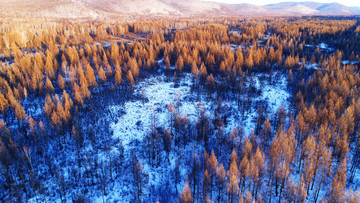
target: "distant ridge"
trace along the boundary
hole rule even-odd
[[[351,7],[352,9],[360,13],[360,7]]]
[[[317,15],[356,15],[360,14],[359,11],[353,9],[353,8],[337,3],[329,3],[307,2],[281,2],[283,3],[265,5],[264,7],[273,13],[276,12],[288,15],[295,14],[302,15],[300,14],[308,15],[312,15],[310,14]]]
[[[336,3],[300,2],[284,2],[276,4],[271,4],[263,6],[258,6],[250,4],[228,4],[196,0],[0,0],[0,17],[23,18],[86,18],[97,19],[117,17],[131,18],[138,17],[161,16],[189,17],[192,16],[264,16],[287,15],[360,15],[360,7],[348,7],[344,5]]]

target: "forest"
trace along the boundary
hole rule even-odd
[[[8,20],[0,23],[0,202],[230,202],[360,202],[360,59],[360,19],[356,17],[315,17],[276,17],[160,18],[144,19],[125,22],[103,21],[50,20],[41,22]]]

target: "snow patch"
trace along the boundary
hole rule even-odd
[[[187,73],[179,79],[179,86],[175,87],[174,82],[164,75],[148,78],[134,86],[134,96],[143,99],[127,101],[124,105],[108,106],[109,112],[123,112],[116,122],[109,125],[114,130],[113,138],[121,140],[125,150],[129,150],[133,142],[141,141],[146,133],[149,133],[151,129],[151,119],[155,117],[157,127],[166,128],[170,128],[169,124],[170,114],[167,108],[170,102],[176,105],[179,100],[181,104],[177,110],[182,116],[186,113],[190,123],[196,122],[197,117],[199,113],[199,108],[203,108],[207,112],[211,112],[207,114],[211,119],[214,106],[211,102],[207,102],[204,95],[200,96],[200,102],[196,96],[191,93],[192,78],[191,74]],[[267,81],[260,81],[260,77],[264,74],[256,74],[254,79],[256,90],[262,92],[260,96],[252,99],[255,102],[267,102],[269,113],[274,114],[282,105],[286,108],[289,104],[289,99],[290,95],[287,91],[287,82],[285,74],[279,78],[271,80],[275,81],[272,85]],[[232,101],[224,101],[222,105],[225,109],[231,107],[231,114],[228,118],[228,125],[225,126],[224,133],[229,133],[234,126],[242,126],[248,135],[255,126],[254,122],[257,115],[255,106],[246,112],[245,117],[241,116],[239,110],[241,107],[238,106],[237,101]],[[216,97],[215,94],[210,97]]]
[[[175,103],[178,99],[183,100],[190,92],[191,74],[186,74],[183,80],[180,81],[180,87],[175,87],[173,81],[168,81],[165,75],[148,78],[134,86],[134,94],[142,98],[141,100],[135,101],[128,101],[122,106],[110,106],[109,111],[118,111],[120,110],[124,112],[116,122],[111,124],[111,128],[115,131],[113,137],[122,141],[125,149],[129,146],[129,144],[135,140],[142,140],[145,134],[149,132],[151,128],[151,124],[152,116],[155,116],[157,127],[169,128],[168,123],[170,115],[167,108],[170,102]],[[189,115],[195,115],[195,103],[184,103],[180,110],[180,112],[186,111]]]
[[[343,65],[347,65],[352,64],[353,65],[359,63],[358,61],[354,61],[344,60],[342,62]]]
[[[241,31],[239,30],[231,30],[230,33],[233,34],[241,34]]]

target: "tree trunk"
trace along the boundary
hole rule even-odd
[[[320,180],[318,189],[315,194],[315,199],[314,197],[315,203],[316,203],[319,196],[319,195],[321,188],[321,187],[323,180],[325,172],[323,172],[322,175],[321,180]]]

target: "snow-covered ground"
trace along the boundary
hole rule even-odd
[[[173,180],[168,177],[174,177],[175,160],[179,159],[179,178],[176,188],[180,191],[189,172],[188,162],[195,148],[203,152],[203,148],[197,145],[196,141],[189,143],[182,149],[170,151],[170,162],[162,161],[159,166],[151,166],[145,157],[140,155],[143,147],[143,137],[150,132],[152,116],[156,117],[156,125],[162,129],[170,128],[170,114],[168,110],[168,104],[173,103],[182,118],[186,112],[189,123],[196,123],[200,107],[205,110],[208,117],[213,120],[218,94],[205,91],[199,93],[193,90],[193,76],[189,73],[178,74],[177,82],[174,82],[174,77],[165,75],[163,66],[160,73],[155,76],[150,76],[137,82],[133,88],[133,94],[127,101],[107,106],[104,112],[108,112],[107,117],[115,117],[111,123],[104,122],[113,132],[112,137],[107,142],[111,148],[110,152],[115,159],[119,152],[116,146],[117,140],[121,141],[124,148],[124,163],[130,163],[130,152],[134,149],[144,167],[144,171],[148,176],[148,182],[144,187],[144,198],[150,201],[165,188],[169,190],[169,194],[176,194]],[[290,95],[287,91],[287,84],[286,75],[279,72],[274,72],[271,84],[268,80],[268,74],[262,73],[256,73],[249,77],[245,83],[246,87],[253,86],[256,93],[249,96],[253,103],[244,115],[239,112],[240,108],[234,98],[222,102],[222,108],[227,109],[231,112],[224,127],[224,135],[229,135],[233,127],[242,127],[248,136],[254,127],[257,114],[256,103],[266,102],[269,112],[268,117],[273,116],[277,109],[283,106],[288,109]],[[104,198],[106,202],[131,202],[134,195],[134,187],[131,182],[131,168],[124,169],[125,175],[114,175],[113,180],[109,181],[107,187],[107,194]],[[94,153],[93,157],[100,163],[108,164],[109,160],[107,151],[91,147],[90,143],[85,143],[81,154]],[[89,188],[85,195],[93,202],[103,202],[103,197],[100,188]],[[67,160],[77,166],[76,150],[63,154],[68,154]],[[69,167],[62,168],[62,173],[66,180],[72,180],[71,168],[69,163]],[[42,112],[40,107],[28,108],[28,113],[35,116]],[[43,183],[54,191],[57,187],[53,178]],[[68,200],[78,192],[85,193],[81,188],[66,195]],[[60,202],[60,198],[58,194],[50,200]],[[100,133],[98,143],[102,143],[104,139]],[[48,199],[50,194],[38,197],[42,199]],[[79,168],[81,173],[85,174],[84,168]],[[29,202],[36,202],[36,198],[32,198]],[[166,180],[170,182],[171,186],[166,184]],[[169,197],[170,201],[177,197]],[[101,89],[97,89],[100,96]],[[31,103],[25,100],[26,104]],[[155,191],[156,195],[152,195]]]
[[[334,51],[334,48],[331,47],[326,43],[323,42],[317,45],[305,44],[305,47],[309,47],[318,48],[323,50]]]
[[[353,65],[359,63],[358,61],[354,61],[344,60],[342,62],[343,65],[347,65],[352,64]]]
[[[144,80],[134,86],[134,94],[144,99],[127,101],[123,106],[109,106],[110,111],[121,111],[125,113],[120,116],[116,122],[110,125],[114,132],[113,138],[121,140],[126,150],[135,139],[139,141],[143,139],[145,133],[149,132],[151,125],[151,116],[155,114],[156,117],[157,127],[170,128],[169,124],[170,114],[167,108],[170,103],[176,104],[179,98],[181,104],[178,110],[182,116],[186,113],[190,123],[196,121],[198,114],[198,107],[200,103],[205,108],[206,112],[211,112],[215,107],[208,102],[201,102],[206,99],[203,96],[199,102],[191,92],[192,78],[191,74],[186,73],[180,79],[179,86],[175,87],[174,82],[164,75],[151,77]],[[254,80],[256,89],[261,92],[261,96],[252,99],[260,102],[267,102],[270,111],[273,115],[282,105],[286,108],[289,104],[289,99],[290,95],[287,91],[287,81],[285,76],[283,75],[272,84],[267,81],[262,81],[260,86],[260,78],[263,74],[254,75]],[[242,121],[239,122],[240,113],[235,111],[230,116],[227,130],[230,131],[233,126],[242,126],[248,135],[255,126],[254,121],[256,117],[256,109],[252,108],[246,118],[241,118]],[[222,105],[227,105],[231,106],[235,109],[239,109],[236,101],[228,101],[228,104],[224,101]]]
[[[305,69],[312,70],[310,69],[317,70],[318,68],[318,64],[314,63],[315,64],[305,64],[304,67]]]
[[[164,75],[147,78],[143,81],[135,85],[134,90],[134,94],[143,98],[142,100],[128,101],[122,106],[111,106],[108,108],[112,111],[117,111],[121,110],[125,113],[119,117],[116,123],[112,123],[111,127],[114,131],[114,138],[121,140],[126,150],[129,146],[129,143],[135,140],[143,140],[144,134],[149,132],[151,125],[151,118],[155,113],[157,127],[170,128],[170,126],[167,126],[169,122],[170,114],[168,111],[168,106],[171,101],[174,105],[179,98],[183,103],[179,110],[182,115],[182,112],[186,112],[189,119],[195,119],[196,113],[196,101],[192,102],[186,100],[185,98],[190,94],[191,76],[190,74],[186,74],[180,81],[180,87],[174,87],[174,82],[170,80]]]
[[[122,141],[127,158],[129,158],[130,151],[138,148],[138,143],[142,143],[143,137],[150,132],[152,116],[155,115],[157,127],[166,128],[170,128],[170,114],[168,110],[168,104],[173,103],[182,117],[186,113],[189,123],[196,123],[199,111],[199,108],[204,108],[208,116],[213,119],[213,113],[216,106],[213,102],[208,101],[210,96],[212,101],[216,101],[216,94],[208,95],[204,94],[199,96],[192,91],[193,80],[190,73],[185,73],[178,78],[177,86],[174,82],[173,78],[165,75],[151,76],[137,83],[134,87],[133,96],[140,99],[129,100],[121,105],[115,105],[107,107],[111,111],[119,111],[123,113],[110,125],[113,131],[113,139]],[[282,74],[275,81],[275,73],[272,79],[274,81],[271,85],[267,80],[263,81],[264,74],[255,74],[252,81],[257,91],[260,91],[260,97],[253,98],[253,104],[256,102],[267,102],[271,116],[283,105],[286,110],[289,103],[289,99],[290,95],[287,91],[287,83],[286,76]],[[257,114],[254,104],[243,119],[238,109],[237,101],[223,101],[221,105],[225,108],[231,107],[231,114],[227,119],[227,124],[224,128],[224,134],[228,136],[234,127],[242,127],[248,136],[254,127]],[[191,153],[197,143],[193,143],[189,143],[187,147],[177,152],[170,152],[170,163],[166,164],[162,162],[161,167],[151,167],[146,160],[141,160],[144,165],[144,171],[149,174],[149,187],[153,186],[158,187],[163,184],[169,174],[170,169],[175,167],[175,160],[179,153],[183,155],[190,153],[188,157],[191,157]],[[129,198],[126,194],[130,188],[120,185],[124,183],[117,183],[113,187],[123,195],[120,199],[118,197],[112,200],[123,200]],[[188,172],[186,167],[187,163],[181,163],[180,172],[181,180],[177,186],[180,190]],[[103,201],[99,197],[98,202]],[[145,194],[149,193],[148,189]],[[250,81],[246,83],[249,85]]]
[[[241,34],[241,30],[233,30],[229,31],[230,33],[235,34]]]

